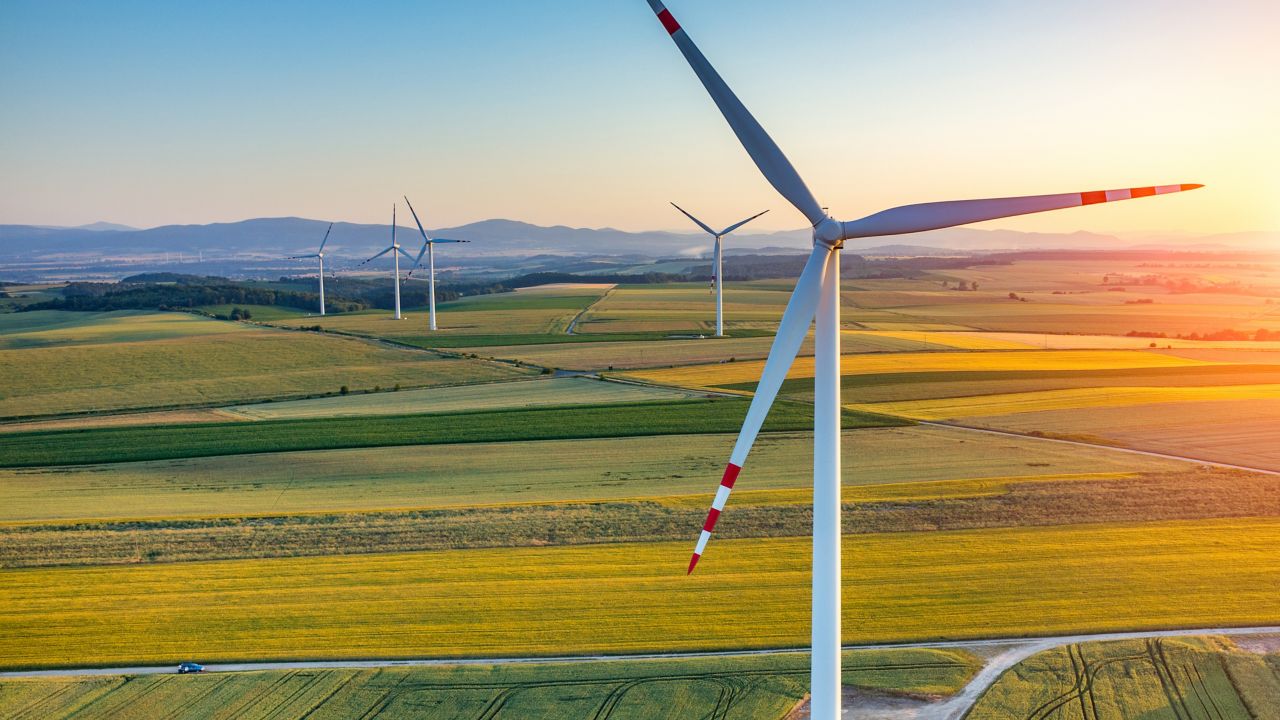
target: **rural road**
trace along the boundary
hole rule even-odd
[[[1059,646],[1083,642],[1203,635],[1235,635],[1280,634],[1280,625],[1236,628],[1205,628],[1088,634],[1035,638],[999,638],[995,639],[845,646],[844,650],[875,650],[913,648],[991,649],[996,653],[988,657],[987,663],[959,693],[947,699],[895,713],[893,717],[935,720],[959,720],[981,696],[983,692],[1009,668],[1033,654]],[[297,669],[408,667],[450,665],[492,665],[689,658],[730,657],[808,652],[806,648],[632,655],[454,659],[315,661],[220,664],[207,666],[208,672],[224,672]],[[174,665],[159,666],[69,669],[8,672],[0,672],[0,679],[23,677],[166,674],[174,672]],[[846,714],[858,708],[847,708]]]

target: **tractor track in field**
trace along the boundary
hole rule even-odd
[[[992,684],[1019,662],[1041,651],[1087,642],[1140,639],[1148,641],[1148,653],[1136,659],[1150,659],[1163,683],[1174,680],[1174,670],[1164,656],[1161,638],[1203,635],[1247,635],[1280,634],[1280,626],[1258,626],[1254,627],[1159,630],[1032,638],[1028,637],[845,646],[844,650],[944,649],[999,650],[958,694],[920,708],[913,717],[952,720],[962,719]],[[608,677],[502,685],[490,683],[405,683],[403,678],[377,698],[361,717],[376,718],[402,693],[417,690],[495,690],[476,720],[497,718],[510,701],[523,691],[550,686],[615,685],[591,716],[595,720],[609,720],[629,692],[648,683],[678,680],[705,679],[720,686],[716,706],[707,720],[720,720],[740,699],[743,689],[716,673],[696,673],[617,678]],[[433,666],[543,664],[727,657],[806,653],[805,647],[762,650],[545,657],[273,662],[212,665],[207,669],[212,673],[275,670],[394,668]],[[1074,685],[1032,713],[1031,718],[1042,718],[1072,701],[1080,702],[1085,717],[1092,715],[1092,687],[1098,671],[1109,663],[1136,658],[1115,658],[1094,666],[1072,656],[1076,669]],[[172,666],[12,671],[0,672],[0,677],[35,677],[172,674]],[[735,680],[754,675],[807,675],[807,670],[761,670],[735,673]],[[868,666],[865,670],[904,669],[915,667],[938,667],[938,663],[893,663],[882,666]],[[1174,696],[1169,699],[1185,712],[1187,700],[1173,683]]]

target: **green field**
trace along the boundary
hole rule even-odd
[[[780,538],[715,541],[692,577],[684,573],[692,542],[520,548],[0,571],[0,667],[166,664],[197,656],[213,663],[241,659],[446,657],[597,653],[804,646],[808,639],[809,540]],[[1280,612],[1275,588],[1280,581],[1280,520],[1233,519],[1197,521],[862,535],[845,537],[844,640],[849,643],[1073,633],[1153,628],[1267,624]]]
[[[1074,644],[1036,654],[1005,673],[983,696],[967,717],[977,720],[1056,718],[1063,720],[1086,720],[1090,718],[1148,718],[1152,720],[1252,720],[1280,718],[1280,658],[1273,643],[1270,653],[1241,649],[1228,638],[1167,638]]]
[[[693,393],[650,386],[608,382],[578,377],[565,377],[512,382],[411,390],[237,406],[222,408],[221,412],[254,420],[269,420],[459,412],[532,407],[686,400],[695,397]]]
[[[736,436],[732,434],[681,435],[489,443],[466,446],[433,445],[269,453],[99,465],[0,470],[0,522],[264,515],[611,500],[690,495],[702,510],[715,489]],[[842,458],[846,488],[870,486],[899,487],[912,484],[1101,473],[1174,472],[1187,468],[1185,463],[1019,438],[989,436],[945,428],[917,426],[846,431]],[[758,440],[734,494],[735,508],[758,491],[805,489],[812,484],[807,464],[813,441],[808,433],[764,433]]]
[[[31,338],[42,334],[28,327],[10,335],[10,349],[0,349],[5,384],[0,390],[0,416],[9,418],[182,406],[201,406],[337,392],[342,385],[357,390],[400,385],[408,387],[479,382],[518,377],[533,372],[509,366],[462,359],[443,358],[427,353],[384,346],[369,342],[311,333],[296,333],[173,313],[130,314],[104,313],[81,319],[77,313],[56,313],[59,325],[38,341]],[[23,338],[24,347],[13,349],[14,338]]]
[[[345,448],[652,435],[733,432],[741,425],[748,403],[739,397],[694,400],[484,411],[443,414],[393,415],[154,426],[135,426],[11,433],[0,435],[0,466],[9,467],[110,463],[286,451]],[[764,425],[764,431],[802,430],[812,428],[812,415],[803,404],[776,403]],[[846,410],[843,415],[846,428],[903,425],[909,421]]]
[[[420,718],[426,710],[437,720],[506,720],[573,717],[615,720],[708,717],[748,720],[781,716],[800,701],[807,683],[807,654],[588,663],[452,666],[370,669],[335,669],[222,673],[192,676],[162,675],[0,680],[0,706],[18,709],[11,717],[152,718],[160,711],[177,711],[184,717],[298,720],[305,718],[381,718],[385,720]],[[953,692],[976,670],[976,659],[960,651],[920,650],[848,652],[844,659],[844,677],[847,684],[880,692],[911,693]]]

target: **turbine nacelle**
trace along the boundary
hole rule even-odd
[[[828,216],[813,227],[813,237],[815,247],[821,245],[833,251],[841,248],[845,239],[844,230],[841,223]]]

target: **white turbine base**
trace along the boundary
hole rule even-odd
[[[815,367],[814,466],[811,670],[810,720],[838,720],[841,715],[841,501],[840,333],[840,251],[833,251],[826,265],[815,320]]]

